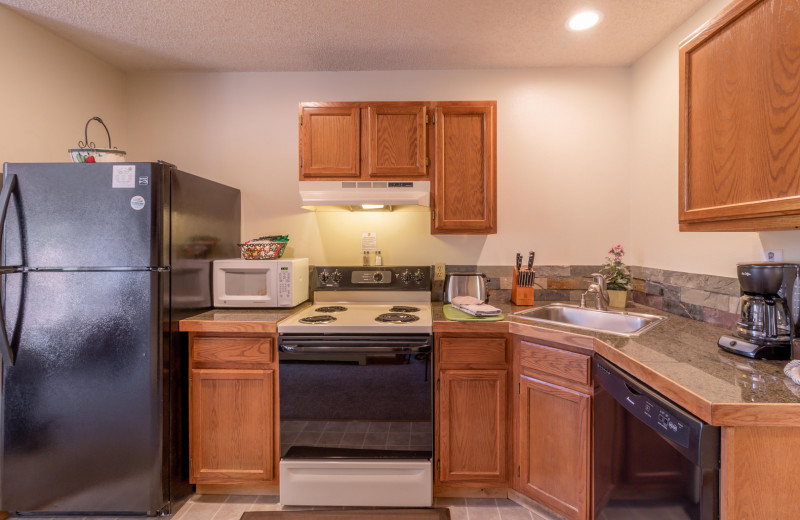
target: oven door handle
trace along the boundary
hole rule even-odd
[[[396,354],[413,353],[430,353],[431,347],[428,343],[415,345],[413,344],[397,345],[377,346],[339,345],[326,345],[312,346],[288,343],[280,343],[279,350],[283,352],[300,354],[307,353],[324,353],[328,354],[339,353],[392,353]]]

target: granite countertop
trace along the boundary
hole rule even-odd
[[[783,374],[786,361],[769,361],[753,360],[725,352],[718,348],[716,339],[730,331],[705,323],[636,304],[629,306],[628,311],[665,316],[669,318],[640,336],[625,337],[547,323],[535,322],[512,315],[517,312],[531,307],[514,305],[507,301],[491,300],[491,304],[500,308],[504,315],[504,321],[486,322],[457,322],[445,320],[442,302],[432,302],[433,329],[435,333],[513,332],[545,343],[550,342],[581,350],[590,349],[608,359],[707,422],[723,425],[764,424],[800,426],[800,388]],[[180,330],[194,332],[259,332],[276,333],[279,321],[311,304],[307,302],[291,309],[215,309],[180,322]],[[558,302],[537,302],[536,307]]]
[[[565,341],[575,343],[575,336],[593,337],[593,350],[621,367],[707,422],[719,425],[770,424],[785,424],[800,425],[800,387],[782,373],[787,361],[771,361],[755,360],[725,352],[717,346],[718,337],[731,331],[702,322],[635,304],[629,307],[628,311],[664,316],[668,319],[640,335],[628,337],[550,324],[533,322],[517,317],[507,317],[511,322],[510,331],[517,334],[529,332],[535,337],[537,330],[559,331]],[[508,312],[516,312],[512,306]]]

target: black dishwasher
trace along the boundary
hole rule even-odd
[[[594,363],[595,384],[594,417],[594,504],[596,520],[614,520],[620,518],[639,518],[671,520],[713,520],[719,518],[720,429],[709,425],[679,407],[601,356],[596,356]]]

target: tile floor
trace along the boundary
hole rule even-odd
[[[238,520],[242,513],[249,511],[272,510],[282,509],[277,496],[198,495],[194,495],[175,515],[172,520]],[[504,499],[482,498],[436,498],[434,503],[435,507],[449,507],[452,520],[554,520],[556,516],[543,516],[527,509],[510,500]],[[301,507],[287,507],[287,509],[305,509]]]

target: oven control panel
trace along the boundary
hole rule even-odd
[[[316,266],[315,271],[316,290],[400,290],[431,291],[431,266],[383,266],[371,268],[367,267],[339,266]]]

